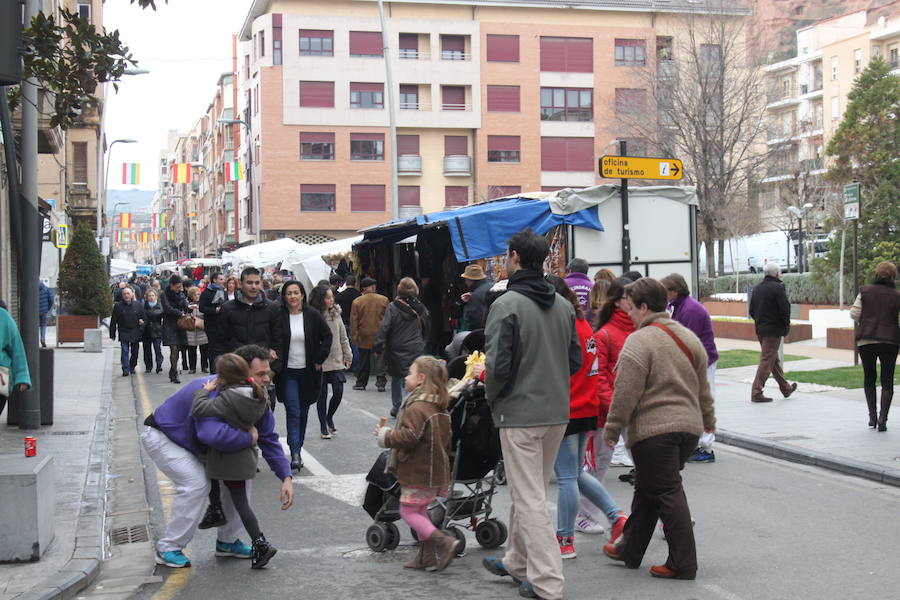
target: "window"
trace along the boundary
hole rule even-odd
[[[334,107],[334,82],[324,82],[302,81],[298,83],[300,87],[299,101],[300,107]]]
[[[80,2],[76,5],[77,13],[78,17],[86,22],[90,24],[91,22],[91,4],[88,2]]]
[[[272,14],[273,36],[273,65],[282,65],[282,14]]]
[[[400,85],[400,91],[399,106],[400,110],[419,110],[418,89],[418,85]]]
[[[334,160],[335,156],[335,137],[334,133],[308,132],[300,132],[300,160]]]
[[[333,31],[329,30],[305,30],[301,29],[299,33],[299,54],[302,56],[333,56]]]
[[[444,156],[468,156],[468,136],[444,136],[445,146]]]
[[[87,185],[88,181],[88,167],[87,142],[72,142],[73,160],[73,177],[72,181],[76,184]]]
[[[384,161],[384,133],[351,133],[351,160],[368,161]]]
[[[350,31],[350,55],[357,57],[379,57],[383,56],[383,46],[382,37],[380,32],[357,31]]]
[[[592,138],[541,137],[541,171],[594,171],[594,142]]]
[[[486,37],[486,60],[490,62],[519,62],[519,35],[498,35],[488,34]]]
[[[830,61],[831,65],[831,80],[834,81],[838,80],[839,71],[838,66],[839,68],[839,60],[837,56],[833,56]]]
[[[253,113],[254,115],[258,114],[259,108],[259,87],[257,84],[253,89]]]
[[[351,211],[356,212],[383,212],[385,209],[385,185],[351,185]]]
[[[420,186],[398,186],[398,196],[399,206],[403,207],[410,206],[416,207],[420,206]]]
[[[637,39],[615,39],[615,66],[644,66],[646,63],[645,48],[645,40]]]
[[[419,135],[397,135],[397,152],[398,156],[410,155],[411,156],[418,156],[420,152],[419,147]]]
[[[593,72],[593,56],[592,52],[593,40],[589,38],[540,37],[540,65],[541,71],[567,72]]]
[[[894,69],[898,67],[898,48],[896,44],[888,48],[888,61],[890,66]]]
[[[831,98],[831,116],[832,120],[838,120],[840,117],[840,112],[839,97],[835,96]]]
[[[854,49],[854,72],[857,74],[861,72],[862,68],[862,49]]]
[[[592,121],[592,88],[541,88],[541,120],[558,121]]]
[[[465,49],[465,36],[459,35],[440,35],[441,47],[441,60],[466,60]]]
[[[245,79],[249,79],[250,77],[250,56],[249,54],[244,56],[244,75]]]
[[[499,163],[520,163],[520,136],[497,136],[489,135],[487,139],[487,144],[488,162]]]
[[[487,110],[493,112],[520,112],[520,90],[519,86],[509,86],[487,85]]]
[[[448,207],[467,206],[468,202],[468,186],[445,186],[445,206]]]
[[[399,36],[399,57],[402,59],[416,59],[419,57],[418,46],[418,34],[401,33]]]
[[[465,86],[442,86],[442,110],[452,110],[463,111],[467,109],[465,95]]]
[[[350,83],[350,107],[356,109],[383,109],[383,83]]]
[[[335,212],[335,185],[309,184],[301,184],[301,211],[308,212]]]
[[[615,112],[618,114],[639,114],[646,111],[646,90],[640,89],[615,88]]]
[[[870,54],[873,58],[876,57],[880,57],[881,55],[881,47],[877,45],[872,45],[874,46],[871,46]]]
[[[253,59],[254,63],[257,59],[257,34],[254,34],[253,37],[251,47],[252,45]]]
[[[494,199],[517,195],[521,193],[521,186],[498,186],[492,185],[488,187],[489,199],[493,200]]]
[[[709,65],[712,64],[717,64],[721,62],[722,58],[721,46],[718,44],[700,44],[700,56],[701,62]]]
[[[259,56],[264,58],[265,54],[265,31],[259,31]]]
[[[673,38],[669,36],[657,36],[656,38],[657,60],[662,61],[668,61],[673,60]]]

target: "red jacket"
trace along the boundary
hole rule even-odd
[[[599,411],[598,397],[596,392],[598,376],[597,350],[591,326],[585,319],[576,319],[575,326],[582,352],[581,369],[570,377],[570,419],[593,417],[597,416]]]
[[[615,377],[615,370],[620,352],[627,338],[635,329],[631,318],[623,311],[617,308],[613,313],[609,321],[600,328],[594,335],[598,365],[598,382],[596,387],[597,401],[599,408],[598,428],[602,428],[605,424],[607,416],[613,397]]]

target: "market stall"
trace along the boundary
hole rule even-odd
[[[259,268],[279,265],[297,250],[308,247],[308,245],[297,242],[290,238],[283,238],[246,246],[238,249],[233,252],[223,252],[222,263],[231,264],[234,271],[246,266],[254,266]]]
[[[308,292],[322,279],[328,279],[333,271],[341,272],[342,270],[349,272],[352,261],[352,254],[354,245],[363,240],[362,236],[355,237],[316,244],[296,249],[281,263],[281,268],[289,270],[294,274],[294,278],[301,282]]]

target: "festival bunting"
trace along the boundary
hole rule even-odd
[[[132,221],[132,217],[131,213],[126,213],[124,212],[119,214],[120,221],[119,225],[120,229],[127,229],[131,227]]]
[[[165,214],[157,213],[152,213],[152,228],[157,229],[165,228],[166,216]]]
[[[130,237],[132,241],[136,241],[138,240],[138,236],[137,232],[131,232],[131,233]]]
[[[225,163],[225,168],[226,180],[230,182],[240,181],[244,179],[240,161],[233,161]]]
[[[159,241],[160,239],[160,234],[158,233],[153,233],[152,236],[153,241]]]
[[[172,168],[172,183],[185,183],[183,184],[191,183],[191,175],[192,171],[190,163],[173,163]]]
[[[142,232],[141,233],[141,243],[147,243],[149,240],[149,232],[145,231],[144,231]]]
[[[123,163],[122,168],[122,184],[127,184],[140,185],[140,164],[136,163]]]

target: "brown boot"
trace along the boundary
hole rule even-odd
[[[418,552],[412,560],[404,565],[404,568],[413,569],[427,569],[430,567],[434,567],[437,563],[433,546],[431,539],[419,542]]]
[[[445,569],[456,555],[461,542],[454,536],[445,534],[441,531],[436,529],[429,538],[429,542],[432,544],[436,561],[433,570],[440,571]]]

